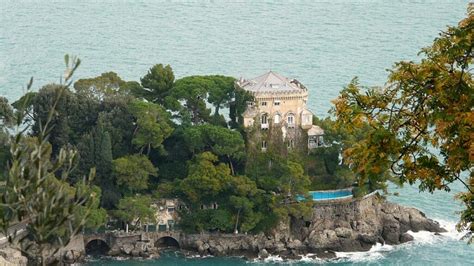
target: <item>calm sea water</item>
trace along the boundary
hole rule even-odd
[[[177,77],[196,74],[223,74],[238,77],[254,77],[270,69],[286,76],[299,79],[310,89],[309,107],[319,116],[325,116],[330,107],[330,101],[352,77],[358,76],[364,85],[382,85],[388,75],[386,71],[395,61],[416,59],[420,48],[428,45],[446,25],[454,25],[465,16],[467,1],[448,0],[432,1],[337,1],[159,1],[0,1],[0,96],[5,96],[12,101],[20,97],[30,76],[35,76],[34,89],[48,83],[58,81],[64,69],[63,57],[65,53],[77,55],[84,61],[75,78],[95,76],[103,72],[113,70],[126,79],[137,80],[155,63],[171,64]],[[401,195],[390,199],[400,203],[416,207],[448,226],[451,232],[439,237],[424,233],[415,234],[416,242],[395,247],[376,247],[368,253],[339,254],[341,260],[326,262],[331,264],[416,265],[460,265],[472,263],[474,247],[457,240],[460,235],[453,230],[460,205],[453,200],[454,193],[438,192],[433,195],[418,192],[415,186],[396,189]],[[155,261],[93,261],[91,265],[239,265],[249,263],[238,259],[209,258],[205,259],[186,259],[171,255]],[[290,264],[321,263],[317,260]]]

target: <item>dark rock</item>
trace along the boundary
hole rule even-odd
[[[269,257],[269,254],[267,250],[266,249],[262,249],[258,254],[258,257],[264,259]]]
[[[415,240],[413,239],[415,238],[411,235],[407,233],[403,233],[400,237],[400,243],[405,243],[411,241]]]

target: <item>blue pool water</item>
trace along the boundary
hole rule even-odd
[[[328,200],[333,199],[344,198],[350,196],[352,196],[352,191],[350,190],[339,190],[337,191],[313,191],[309,192],[309,193],[315,201],[322,200]]]

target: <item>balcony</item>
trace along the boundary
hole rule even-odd
[[[262,122],[261,127],[262,128],[260,129],[265,130],[269,129],[269,124],[267,123],[263,124]]]

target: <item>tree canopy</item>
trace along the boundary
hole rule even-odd
[[[398,62],[391,71],[387,84],[381,88],[365,88],[360,86],[356,79],[351,82],[334,102],[334,112],[339,126],[352,133],[366,131],[364,138],[351,147],[344,150],[345,161],[356,174],[360,184],[384,182],[387,174],[396,177],[402,183],[407,182],[411,184],[418,182],[420,190],[434,191],[438,189],[449,190],[452,182],[461,182],[467,191],[458,195],[465,206],[458,228],[468,229],[472,233],[474,229],[474,176],[473,172],[474,150],[474,114],[472,108],[474,104],[474,85],[471,65],[473,61],[474,16],[471,14],[454,27],[450,27],[436,38],[431,46],[422,49],[421,53],[423,57],[420,62],[406,61]]]

